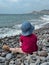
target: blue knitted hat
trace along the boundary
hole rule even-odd
[[[27,36],[31,34],[32,34],[33,30],[34,30],[34,26],[32,26],[30,22],[23,22],[21,27],[22,33],[22,35]]]

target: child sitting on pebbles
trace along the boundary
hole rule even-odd
[[[25,53],[23,54],[27,53],[28,54],[29,53],[30,54],[38,50],[37,42],[37,38],[35,34],[32,33],[34,29],[34,25],[33,27],[30,22],[23,22],[21,27],[22,33],[20,37],[20,48],[11,48],[7,45],[3,45],[3,47],[2,48],[7,51],[10,51],[15,53],[19,52],[17,53]]]

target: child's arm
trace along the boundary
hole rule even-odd
[[[16,53],[16,48],[11,48],[8,50],[14,53]]]

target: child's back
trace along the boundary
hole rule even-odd
[[[37,38],[35,34],[30,34],[32,35],[25,36],[21,35],[20,40],[22,42],[22,46],[21,47],[23,51],[27,53],[31,53],[38,50],[37,42]]]

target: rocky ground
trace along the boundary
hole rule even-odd
[[[28,54],[26,55],[17,53],[15,54],[11,52],[4,51],[2,48],[3,45],[6,44],[7,44],[11,47],[19,47],[19,36],[21,35],[17,35],[13,37],[14,36],[8,37],[7,37],[0,39],[0,65],[49,65],[49,27],[44,28],[46,27],[42,28],[33,32],[37,35],[38,39],[37,44],[39,48],[38,51],[32,54]]]

